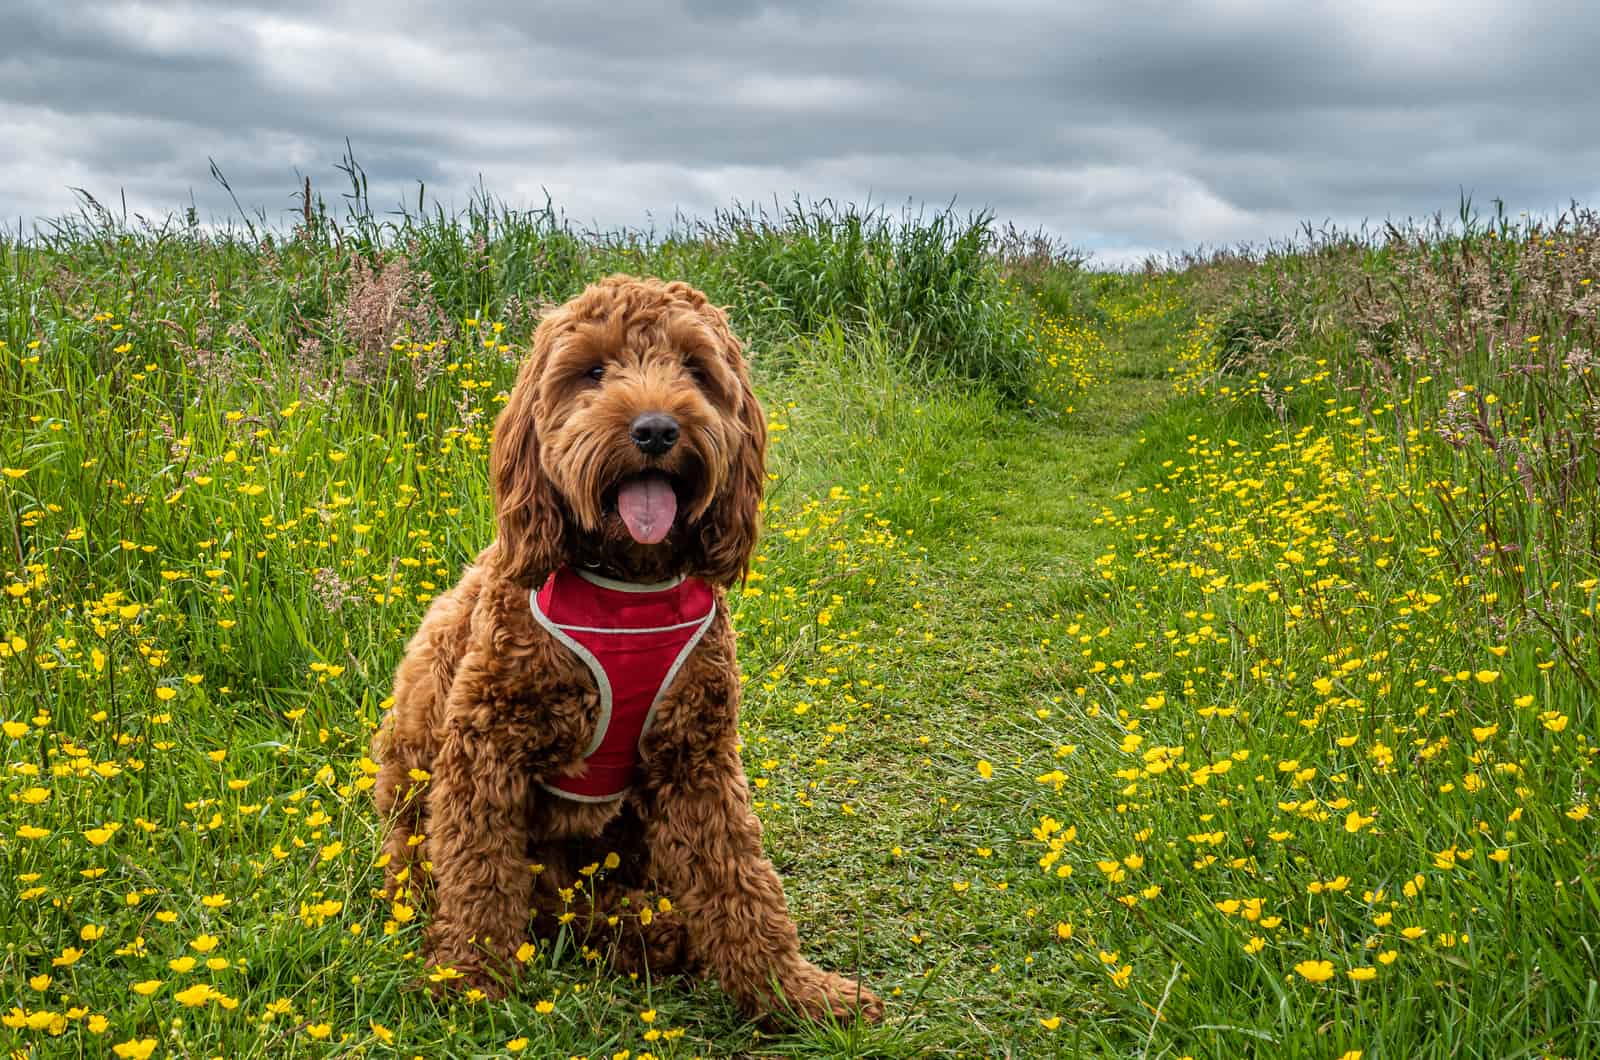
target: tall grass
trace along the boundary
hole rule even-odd
[[[1572,583],[1572,571],[1600,553],[1600,214],[1577,206],[1551,221],[1477,218],[1466,201],[1455,224],[1391,225],[1370,237],[1335,234],[1269,256],[1218,315],[1220,363],[1234,373],[1262,372],[1259,389],[1269,402],[1281,402],[1273,377],[1325,365],[1376,429],[1392,434],[1446,480],[1467,486],[1477,503],[1465,511],[1451,497],[1423,507],[1437,520],[1435,531],[1453,544],[1463,571],[1488,563],[1509,579],[1506,601],[1518,621],[1534,620],[1548,586]]]
[[[350,315],[339,308],[381,279],[394,311],[388,338],[431,340],[450,322],[474,318],[495,320],[521,342],[546,305],[564,301],[594,279],[619,270],[688,280],[731,309],[735,326],[762,357],[829,324],[880,328],[896,336],[907,368],[920,378],[976,382],[1018,405],[1033,397],[1040,366],[1027,334],[1035,313],[1072,313],[1082,255],[1044,252],[1012,231],[998,232],[988,213],[916,212],[798,200],[771,210],[738,204],[703,221],[678,217],[666,231],[581,231],[552,206],[517,210],[479,190],[459,213],[429,204],[421,187],[416,201],[382,214],[373,208],[361,165],[347,155],[342,214],[305,184],[299,220],[288,230],[246,217],[223,229],[203,229],[190,217],[129,221],[88,199],[81,214],[49,222],[31,239],[4,238],[14,275],[27,274],[55,300],[156,321],[149,312],[194,293],[185,286],[202,277],[211,306],[204,321],[208,336],[247,331],[245,342],[295,351],[311,341],[325,348],[351,343]],[[1026,283],[1007,283],[1026,247],[1029,252]],[[203,348],[190,333],[181,341]]]

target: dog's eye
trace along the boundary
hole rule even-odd
[[[589,379],[599,382],[603,377],[605,373],[605,367],[602,365],[597,365],[589,370],[586,374]]]

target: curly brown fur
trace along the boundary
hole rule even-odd
[[[586,938],[607,940],[622,971],[707,970],[752,1014],[789,1009],[811,1018],[882,1015],[882,1001],[856,983],[818,968],[802,958],[781,882],[765,857],[739,754],[736,730],[740,685],[723,590],[743,577],[754,545],[764,480],[765,424],[738,344],[722,311],[689,285],[613,275],[544,318],[496,427],[490,459],[498,534],[456,585],[431,605],[395,674],[394,702],[374,740],[377,806],[391,824],[385,844],[387,893],[432,906],[427,959],[463,973],[459,981],[498,994],[516,971],[515,953],[531,932],[552,933],[565,918]],[[597,722],[599,695],[589,670],[534,620],[528,594],[562,564],[583,564],[612,577],[645,583],[686,573],[716,585],[717,617],[667,692],[642,747],[641,778],[626,798],[596,805],[553,796],[537,782],[578,771]],[[659,544],[638,544],[616,509],[618,483],[651,472],[668,476],[679,502],[673,527]],[[678,444],[652,457],[629,439],[629,425],[645,412],[666,412],[681,426]],[[654,893],[669,897],[670,912],[650,903]],[[615,852],[615,870],[593,870]]]

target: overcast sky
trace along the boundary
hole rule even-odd
[[[802,198],[983,207],[1026,228],[1039,226],[1114,263],[1157,251],[1287,236],[1302,220],[1350,223],[1454,211],[1462,188],[1482,203],[1499,196],[1513,212],[1600,201],[1600,16],[1586,0],[1258,2],[1243,0],[921,4],[688,0],[680,6],[623,0],[571,3],[258,0],[193,4],[0,0],[0,214],[13,227],[74,208],[73,187],[157,216],[196,203],[203,218],[225,217],[230,202],[207,174],[213,158],[245,206],[286,221],[303,175],[335,203],[346,136],[369,175],[375,207],[415,200],[419,180],[448,207],[461,207],[478,182],[516,207],[552,202],[580,225],[643,227],[741,202]]]

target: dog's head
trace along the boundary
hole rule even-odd
[[[615,275],[600,281],[542,319],[507,404],[496,422],[490,457],[502,567],[515,580],[535,585],[563,563],[596,559],[697,576],[725,586],[744,576],[755,541],[765,472],[765,418],[753,393],[741,349],[723,312],[688,284]]]

